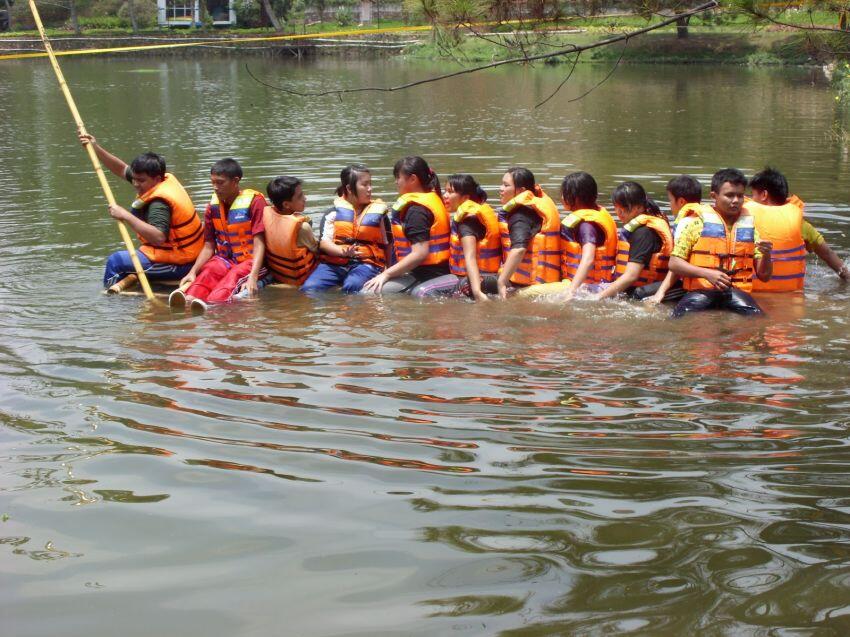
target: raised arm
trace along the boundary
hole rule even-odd
[[[113,155],[98,144],[94,136],[89,134],[80,134],[78,137],[83,146],[91,144],[97,156],[106,168],[121,179],[125,179],[128,164],[119,158]]]

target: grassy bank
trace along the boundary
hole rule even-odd
[[[836,60],[850,59],[850,34],[840,34],[794,31],[773,31],[737,30],[726,27],[692,29],[687,38],[679,39],[674,28],[663,29],[637,37],[626,44],[620,43],[583,52],[581,62],[606,62],[616,60],[622,53],[624,63],[673,63],[690,64],[697,63],[759,65],[820,65]],[[521,51],[529,55],[548,53],[554,49],[591,44],[622,32],[618,29],[604,29],[591,27],[572,33],[555,33],[533,42],[525,38],[508,35],[489,35],[486,39],[466,36],[452,50],[453,57],[466,62],[483,63],[518,56]],[[414,57],[435,59],[444,58],[446,54],[445,43],[429,42],[409,47],[405,52]],[[548,63],[572,63],[572,54],[550,59]]]

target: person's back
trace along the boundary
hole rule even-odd
[[[571,281],[565,295],[567,301],[585,284],[593,286],[613,281],[618,239],[616,224],[610,213],[597,203],[598,191],[595,179],[587,172],[576,172],[566,176],[562,183],[562,201],[567,212],[562,222],[562,278]],[[598,290],[590,288],[594,292]]]
[[[755,217],[756,227],[763,239],[771,241],[774,245],[774,273],[768,282],[753,281],[753,290],[757,292],[795,292],[803,289],[806,270],[806,252],[814,252],[844,280],[848,279],[847,266],[832,250],[823,237],[804,217],[804,203],[798,196],[790,195],[787,180],[778,170],[768,167],[749,179],[753,199],[745,204]]]

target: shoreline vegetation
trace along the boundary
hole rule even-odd
[[[436,30],[404,31],[404,27],[429,26],[429,22],[412,14],[405,20],[384,20],[360,25],[334,20],[318,22],[290,21],[279,32],[269,27],[217,28],[210,27],[172,28],[150,26],[132,31],[126,18],[115,15],[78,16],[80,32],[76,34],[67,23],[55,20],[47,32],[56,51],[134,47],[158,44],[158,48],[109,54],[166,56],[263,55],[405,57],[467,65],[482,64],[522,56],[532,56],[572,45],[581,46],[649,26],[665,17],[656,15],[650,19],[626,12],[588,17],[571,16],[552,21],[496,24],[477,28],[475,34],[468,28],[441,24]],[[690,20],[683,38],[675,25],[666,26],[623,43],[600,47],[581,55],[578,63],[707,64],[824,66],[842,69],[850,58],[850,31],[838,30],[839,14],[835,11],[784,11],[779,25],[740,12],[721,10],[697,15]],[[0,31],[0,55],[43,51],[37,30]],[[574,54],[547,59],[546,64],[573,64]],[[168,48],[161,45],[194,42],[199,45]],[[259,40],[259,38],[291,35],[292,39]],[[399,30],[393,33],[369,33],[373,29]],[[15,24],[29,27],[21,17]]]

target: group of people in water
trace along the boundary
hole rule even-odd
[[[691,175],[679,175],[666,184],[672,224],[640,184],[630,180],[615,187],[611,203],[621,226],[599,201],[597,183],[586,171],[565,175],[560,194],[565,217],[526,167],[510,167],[502,176],[497,209],[487,204],[487,195],[470,174],[450,174],[442,191],[438,177],[423,158],[414,155],[398,160],[392,170],[399,197],[391,206],[372,196],[371,171],[358,163],[343,168],[333,204],[321,219],[317,238],[305,213],[306,197],[301,179],[283,175],[270,181],[264,194],[241,185],[242,169],[235,159],[216,160],[210,171],[213,194],[201,220],[188,194],[157,153],[143,153],[128,165],[99,145],[91,135],[81,135],[109,170],[132,183],[138,195],[130,210],[113,204],[109,215],[126,223],[140,238],[139,260],[151,280],[180,280],[180,287],[169,296],[169,305],[202,313],[208,306],[255,294],[269,283],[290,284],[310,294],[339,288],[344,293],[406,293],[417,297],[452,296],[481,301],[513,295],[549,295],[566,302],[578,295],[601,299],[622,295],[651,303],[676,302],[673,316],[717,307],[750,316],[763,313],[751,292],[793,292],[803,289],[807,252],[814,252],[846,282],[849,269],[805,218],[803,201],[790,194],[785,176],[770,167],[747,179],[741,171],[730,167],[713,174],[709,203],[703,203],[703,186]],[[110,255],[104,277],[104,287],[116,286],[135,270],[126,250]]]

